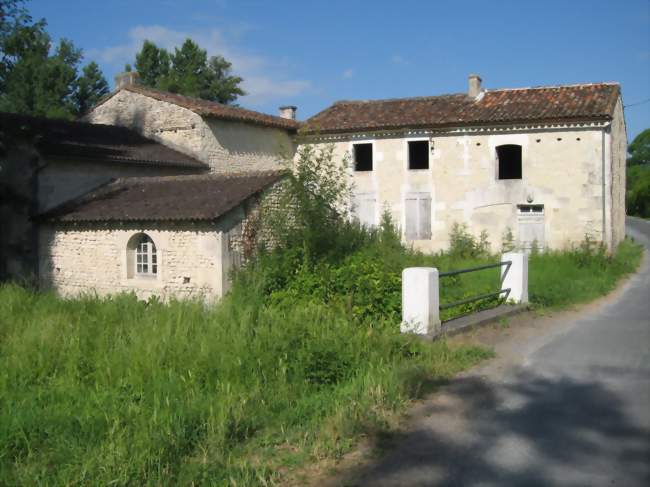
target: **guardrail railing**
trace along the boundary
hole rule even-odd
[[[501,282],[510,269],[512,262],[511,260],[497,263],[456,270],[441,272],[438,273],[439,278],[456,276],[457,275],[501,267],[506,267],[502,274]],[[466,304],[486,299],[506,293],[505,299],[507,300],[511,290],[511,288],[501,288],[499,291],[482,294],[448,303],[439,305],[439,309],[440,311]]]
[[[470,268],[441,272],[434,268],[407,268],[402,271],[402,319],[401,332],[432,335],[440,334],[441,328],[440,311],[472,302],[504,294],[507,301],[515,303],[528,303],[528,259],[526,253],[516,252],[511,252],[503,255],[500,262]],[[441,278],[488,269],[501,267],[501,290],[490,293],[485,293],[440,305],[439,282]]]

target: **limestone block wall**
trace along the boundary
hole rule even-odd
[[[133,292],[139,297],[145,299],[154,295],[167,299],[173,296],[179,298],[201,297],[211,300],[221,297],[225,291],[224,284],[224,263],[230,260],[224,253],[224,232],[219,226],[207,223],[188,224],[153,223],[144,225],[92,224],[42,224],[39,238],[39,274],[42,287],[53,289],[61,295],[72,296],[87,292],[96,292],[99,296],[123,292]],[[129,268],[128,260],[130,256],[127,246],[130,238],[139,233],[146,233],[156,245],[159,264],[157,277],[136,277]]]
[[[593,127],[574,129],[567,128],[490,131],[479,133],[461,133],[449,132],[421,134],[387,134],[379,136],[367,134],[316,140],[303,139],[303,143],[321,145],[334,143],[336,159],[350,158],[353,142],[369,142],[373,144],[373,171],[355,172],[351,166],[349,172],[356,194],[371,194],[376,196],[376,222],[385,204],[401,228],[405,226],[404,201],[407,194],[415,192],[429,193],[431,197],[431,239],[412,241],[413,246],[424,251],[437,251],[448,247],[450,231],[454,222],[466,223],[470,232],[477,236],[485,229],[494,251],[499,251],[503,233],[509,227],[518,239],[518,205],[533,204],[544,205],[544,244],[546,248],[560,248],[583,240],[586,234],[599,241],[607,241],[607,232],[603,232],[603,194],[611,191],[611,180],[603,177],[603,128]],[[498,180],[496,147],[503,144],[516,144],[522,146],[522,166],[523,176],[521,180]],[[408,170],[408,140],[430,140],[429,170]]]
[[[50,159],[44,167],[38,174],[38,211],[45,211],[63,202],[77,197],[100,186],[115,178],[130,177],[167,176],[171,175],[194,174],[203,171],[193,168],[189,168],[118,163],[105,163],[83,160]]]
[[[217,173],[275,169],[279,168],[283,155],[290,157],[296,152],[291,135],[285,130],[232,121],[226,121],[208,117],[204,118],[189,110],[176,105],[125,90],[121,90],[86,116],[86,120],[93,123],[113,124],[133,128],[146,136],[194,157],[209,165],[212,172]]]
[[[625,203],[626,181],[627,135],[622,104],[622,100],[619,98],[615,109],[610,131],[611,135],[611,156],[612,178],[612,218],[611,222],[612,228],[612,245],[615,246],[623,240],[625,236]]]

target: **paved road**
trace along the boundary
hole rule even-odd
[[[500,366],[491,365],[460,378],[422,405],[413,426],[377,464],[369,466],[351,485],[379,487],[388,486],[538,486],[650,486],[650,259],[646,258],[641,269],[615,297],[537,335],[535,340],[519,346],[519,359]],[[628,219],[628,232],[650,249],[650,222]]]

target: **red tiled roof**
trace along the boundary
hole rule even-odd
[[[300,123],[296,120],[288,119],[238,107],[226,105],[211,101],[158,90],[140,85],[133,84],[124,86],[120,89],[136,93],[161,101],[170,103],[185,108],[205,117],[212,117],[220,119],[240,122],[295,131],[300,127]],[[104,103],[117,93],[118,90],[99,103],[98,106]]]
[[[234,175],[203,175],[125,178],[119,179],[40,215],[39,220],[66,222],[167,221],[215,220],[236,207],[252,196],[259,193],[283,177],[284,171],[267,171],[269,172],[242,173]]]
[[[620,90],[618,83],[599,83],[564,86],[515,89],[487,90],[475,99],[463,94],[397,99],[358,101],[340,101],[307,120],[302,133],[337,133],[370,130],[383,130],[405,128],[429,128],[470,125],[607,119],[611,118]]]
[[[18,114],[0,112],[0,132],[4,132],[17,136],[28,136],[34,139],[36,146],[43,155],[53,157],[82,158],[100,162],[106,161],[128,164],[166,166],[189,168],[208,170],[207,165],[193,158],[145,137],[130,129],[123,127],[29,116]]]

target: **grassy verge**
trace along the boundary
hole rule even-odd
[[[92,297],[67,301],[48,294],[36,294],[15,286],[3,286],[0,295],[0,485],[86,485],[183,485],[207,483],[213,485],[260,485],[280,479],[283,470],[319,457],[339,454],[359,431],[384,427],[388,417],[416,395],[425,381],[445,379],[490,354],[475,348],[450,348],[444,343],[426,344],[400,336],[392,321],[353,321],[344,306],[297,303],[289,310],[251,299],[250,293],[236,291],[217,307],[207,308],[196,302],[142,303],[127,295],[101,301]]]
[[[643,253],[642,247],[627,238],[619,246],[615,254],[611,257],[598,249],[585,244],[580,248],[569,251],[550,251],[531,256],[529,264],[529,289],[530,299],[534,306],[561,308],[569,305],[588,301],[605,294],[613,289],[622,277],[637,270]]]
[[[69,301],[6,284],[0,291],[0,485],[56,484],[145,485],[175,484],[250,485],[281,482],[285,471],[319,458],[336,456],[347,450],[359,433],[385,428],[395,413],[420,394],[425,384],[443,380],[491,355],[489,351],[469,347],[451,348],[444,342],[427,344],[400,335],[391,307],[399,297],[399,272],[404,265],[435,265],[444,269],[479,264],[495,257],[427,256],[403,250],[400,255],[385,251],[381,266],[368,249],[315,274],[328,278],[296,276],[297,283],[314,280],[303,299],[292,298],[291,285],[268,295],[259,293],[270,278],[258,269],[237,280],[234,291],[219,306],[208,308],[197,302],[143,303],[128,295],[103,300],[92,297]],[[530,263],[530,295],[538,306],[561,306],[594,298],[613,288],[617,280],[637,267],[642,250],[627,240],[613,258],[589,248],[532,255]],[[472,283],[465,278],[446,286],[458,295],[470,288]],[[499,274],[488,271],[473,284],[492,287]],[[353,293],[341,283],[356,279]],[[376,296],[379,304],[368,305],[367,296]],[[383,318],[379,312],[383,307],[389,311]]]

